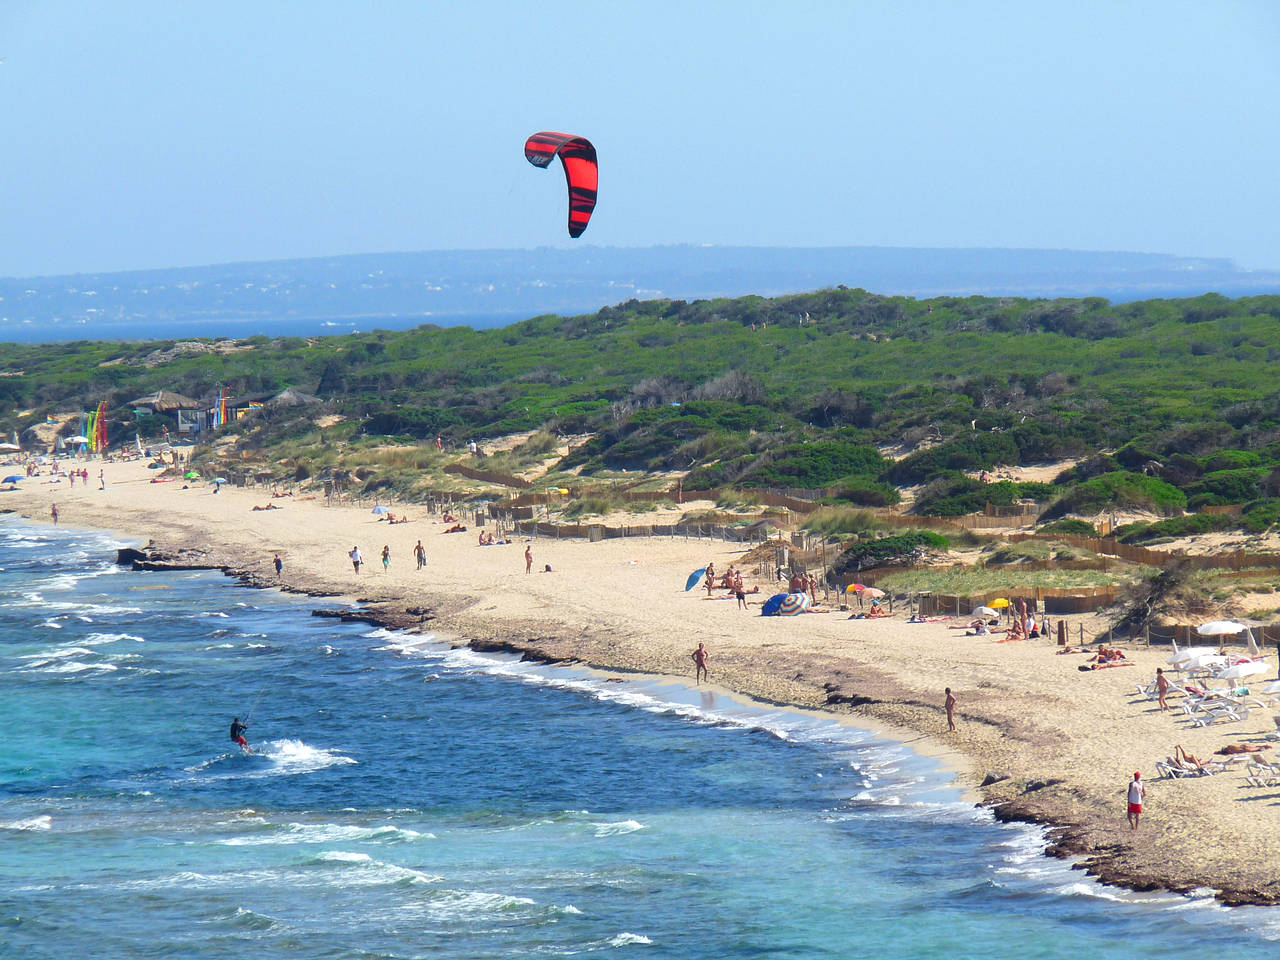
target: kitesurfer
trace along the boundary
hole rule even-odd
[[[230,727],[230,739],[238,745],[245,753],[253,753],[245,737],[247,730],[247,724],[241,722],[239,718],[235,717]]]

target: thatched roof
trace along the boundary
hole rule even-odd
[[[175,410],[191,410],[201,407],[198,401],[172,391],[160,390],[153,394],[130,401],[129,406],[136,407],[149,407],[158,412],[167,412]]]
[[[267,402],[267,406],[274,408],[317,405],[323,402],[320,398],[289,388],[276,395]]]

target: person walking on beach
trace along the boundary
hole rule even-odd
[[[1143,811],[1143,804],[1145,792],[1141,779],[1140,772],[1135,771],[1132,781],[1128,784],[1127,793],[1127,815],[1131,830],[1137,831],[1140,818]]]
[[[53,525],[57,526],[59,518],[59,510],[57,504],[53,503],[50,509],[50,513]]]
[[[381,558],[384,569],[384,573],[389,572],[390,556],[390,552],[389,545],[384,545],[381,555]]]
[[[352,562],[355,573],[359,575],[362,564],[362,557],[357,546],[353,546],[352,550],[350,551],[349,556]]]
[[[526,565],[526,574],[531,573],[533,562],[533,557],[531,549],[531,545],[527,545],[524,554]]]
[[[951,688],[947,687],[945,690],[945,699],[944,704],[947,717],[948,727],[948,732],[954,732],[956,728],[954,717],[954,713],[956,704],[956,698],[952,692]]]
[[[1156,689],[1158,696],[1160,710],[1166,712],[1170,710],[1166,700],[1167,695],[1171,686],[1169,681],[1162,668],[1157,668],[1156,673]]]
[[[426,566],[426,562],[425,550],[419,538],[414,548],[414,553],[417,565],[417,570],[421,570]]]
[[[273,561],[275,572],[277,577],[281,576],[283,567],[283,562],[281,556],[277,553],[274,557]]]
[[[105,483],[104,470],[100,469],[99,473],[100,491],[105,490]]]
[[[695,683],[700,685],[701,679],[709,679],[708,663],[709,653],[702,642],[699,642],[697,649],[690,655],[695,663]]]
[[[235,717],[230,727],[230,739],[234,742],[246,753],[252,754],[252,750],[247,742],[245,735],[247,731],[247,724],[241,722],[239,718]]]

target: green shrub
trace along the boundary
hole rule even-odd
[[[1239,504],[1255,500],[1262,496],[1261,482],[1269,471],[1263,467],[1225,469],[1207,473],[1198,481],[1186,486],[1185,491],[1193,506]]]
[[[1095,538],[1099,537],[1099,533],[1094,526],[1086,521],[1075,518],[1065,518],[1042,525],[1037,529],[1038,533],[1052,534],[1056,533]]]
[[[881,479],[900,485],[926,482],[942,472],[951,471],[990,469],[999,464],[1015,464],[1020,462],[1020,452],[1011,435],[1003,432],[972,433],[964,434],[931,448],[912,454],[888,468]]]
[[[930,549],[939,550],[949,549],[950,542],[947,538],[930,531],[914,531],[854,544],[839,557],[833,567],[833,573],[838,574],[845,572],[890,565],[904,565],[916,562]]]
[[[1263,533],[1273,525],[1280,521],[1280,499],[1262,499],[1245,505],[1242,523],[1245,529],[1252,533]]]
[[[1138,509],[1169,515],[1186,509],[1187,497],[1182,491],[1159,479],[1127,471],[1117,471],[1099,476],[1076,485],[1046,511],[1042,518],[1046,520],[1056,519],[1068,513],[1095,514],[1109,508]]]
[[[1210,532],[1233,529],[1239,525],[1239,519],[1228,515],[1191,514],[1186,516],[1176,517],[1147,524],[1128,524],[1117,529],[1113,535],[1120,542],[1128,544],[1139,544],[1156,540],[1173,539],[1197,535]]]

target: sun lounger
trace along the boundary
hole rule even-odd
[[[1280,764],[1273,764],[1251,760],[1246,767],[1245,780],[1251,785],[1257,787],[1269,787],[1280,786]]]
[[[1208,726],[1218,722],[1239,722],[1248,718],[1251,708],[1232,705],[1222,705],[1208,708],[1192,715],[1191,720],[1192,724],[1198,727]]]

